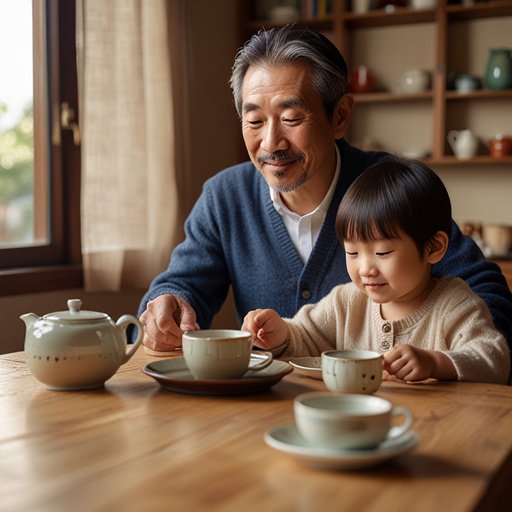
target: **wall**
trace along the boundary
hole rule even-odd
[[[190,184],[192,192],[190,208],[200,192],[203,181],[225,167],[240,162],[242,142],[240,125],[232,99],[231,91],[228,84],[234,59],[239,46],[238,9],[236,0],[223,0],[219,3],[208,0],[195,0],[187,3],[190,36],[189,41],[190,50],[189,71],[192,77],[190,88],[190,128],[193,145],[190,156],[191,160],[192,176]]]
[[[191,39],[191,72],[192,80],[190,94],[191,135],[194,146],[190,156],[193,179],[190,184],[192,202],[188,205],[190,209],[200,192],[204,181],[222,169],[235,164],[248,157],[240,152],[243,145],[239,120],[232,99],[231,91],[228,84],[235,55],[240,45],[238,0],[224,0],[212,2],[211,0],[196,0],[187,2]],[[214,320],[212,327],[237,327],[231,293],[223,308]]]

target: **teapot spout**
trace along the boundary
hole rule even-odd
[[[32,326],[40,317],[33,313],[27,313],[22,315],[21,314],[20,319],[25,323],[27,330],[31,328]]]

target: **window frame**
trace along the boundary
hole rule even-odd
[[[50,121],[46,126],[39,121],[39,130],[45,130],[49,141],[48,184],[35,182],[34,188],[49,186],[50,243],[46,245],[0,249],[0,296],[82,287],[83,279],[80,237],[80,146],[74,144],[72,131],[62,129],[60,119],[61,105],[65,102],[75,111],[75,122],[78,122],[78,87],[76,65],[75,15],[76,11],[75,0],[48,0],[44,2],[33,0],[34,22],[35,31],[42,21],[47,26],[47,79],[49,100],[47,117]],[[37,120],[37,109],[41,107],[35,103],[34,108],[35,128]],[[34,61],[37,57],[36,52],[41,50],[34,47]],[[34,150],[40,142],[34,140]]]

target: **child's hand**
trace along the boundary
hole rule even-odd
[[[251,333],[255,339],[255,345],[268,350],[278,347],[287,341],[289,334],[287,325],[275,310],[268,309],[258,309],[249,312],[245,317],[243,322],[242,329]]]
[[[393,347],[388,351],[383,354],[384,360],[384,370],[390,375],[402,380],[411,382],[425,380],[431,378],[442,380],[457,380],[457,373],[450,359],[446,355],[439,351],[427,350],[405,344],[400,344]]]
[[[407,344],[400,344],[393,347],[388,351],[383,354],[384,360],[384,369],[388,374],[405,381],[418,381],[427,379],[431,377],[434,369],[434,364],[430,352]]]

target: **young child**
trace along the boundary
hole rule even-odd
[[[288,356],[316,356],[329,349],[367,349],[383,353],[385,373],[405,381],[417,381],[428,379],[507,383],[510,365],[509,351],[505,339],[495,328],[488,307],[461,279],[454,277],[435,277],[431,275],[431,267],[443,258],[448,246],[451,227],[451,206],[448,194],[441,180],[432,170],[420,163],[396,158],[389,158],[370,167],[351,185],[340,204],[336,221],[337,235],[345,249],[347,269],[352,282],[337,286],[317,304],[303,306],[292,319],[283,319],[272,309],[257,309],[246,314],[242,328],[253,333],[256,345],[268,350],[283,348]]]

